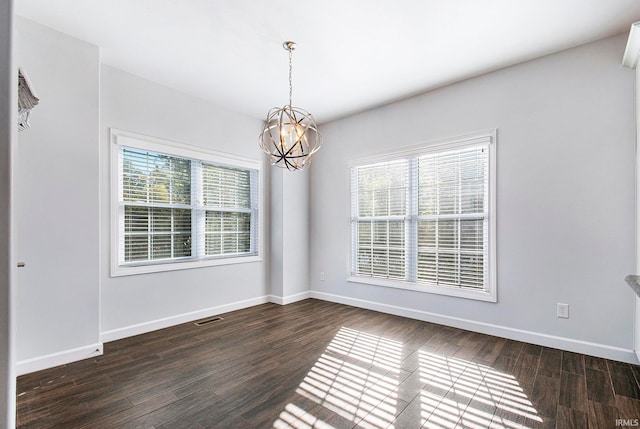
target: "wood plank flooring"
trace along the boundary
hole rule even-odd
[[[228,428],[590,428],[613,428],[633,425],[640,417],[640,368],[628,364],[485,335],[312,299],[285,306],[266,304],[222,315],[223,319],[200,327],[190,323],[105,344],[103,356],[18,377],[17,415],[19,428],[119,428],[174,429]]]

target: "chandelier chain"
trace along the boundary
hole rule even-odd
[[[292,107],[292,49],[288,49],[289,55],[289,106]]]

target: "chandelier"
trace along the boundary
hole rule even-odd
[[[273,108],[269,111],[259,138],[259,144],[263,151],[269,155],[271,164],[283,168],[291,170],[299,170],[309,165],[313,154],[318,151],[321,145],[321,135],[318,130],[317,124],[310,113],[303,109],[292,105],[292,53],[296,46],[294,42],[288,41],[283,43],[284,49],[288,51],[289,59],[289,104],[279,108]]]

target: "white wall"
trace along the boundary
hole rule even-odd
[[[0,427],[15,428],[16,383],[14,367],[15,349],[15,311],[16,307],[15,296],[14,255],[13,219],[12,182],[13,162],[16,134],[16,95],[17,89],[16,70],[12,55],[14,39],[13,28],[13,2],[2,0],[0,4],[0,244]]]
[[[41,102],[31,113],[32,128],[20,133],[17,159],[15,164],[16,186],[17,259],[26,263],[25,267],[18,270],[17,350],[18,372],[22,373],[64,362],[71,354],[77,359],[91,356],[99,347],[99,230],[98,191],[99,145],[98,132],[99,110],[99,53],[96,47],[25,19],[16,17],[17,42],[16,53],[17,64],[24,70]]]
[[[109,236],[110,197],[109,160],[109,128],[111,127],[254,159],[264,159],[256,141],[261,125],[259,120],[235,113],[206,102],[108,66],[103,65],[101,77],[101,161],[100,165],[101,255],[101,305],[102,312],[101,327],[102,337],[105,341],[264,302],[268,299],[269,293],[265,276],[265,262],[230,265],[112,278],[109,272],[110,245]],[[266,217],[263,227],[268,227],[268,218]],[[263,192],[268,195],[268,189],[263,185]]]
[[[283,242],[284,298],[286,303],[301,299],[306,298],[309,290],[309,241],[310,195],[309,170],[293,171],[283,170],[283,185],[282,192],[284,201],[283,206]],[[275,197],[271,197],[273,205]]]
[[[269,259],[269,289],[271,294],[275,300],[284,300],[285,295],[284,286],[284,238],[283,234],[284,220],[284,199],[283,195],[284,179],[284,172],[279,168],[271,167],[269,171],[270,196],[269,205],[269,215],[270,223],[268,249]]]
[[[269,294],[264,262],[221,266],[161,273],[111,278],[109,268],[110,249],[109,128],[113,127],[255,159],[264,159],[256,143],[261,122],[106,66],[101,67],[98,48],[22,18],[17,18],[17,62],[28,75],[41,102],[31,114],[32,128],[20,134],[16,171],[17,260],[27,263],[19,272],[17,352],[18,373],[24,373],[88,357],[101,352],[101,342],[267,301]],[[268,188],[263,186],[263,198],[268,200]],[[263,228],[269,223],[265,212]]]
[[[519,339],[625,360],[633,360],[633,295],[623,278],[634,270],[634,149],[633,72],[620,64],[627,36],[622,35],[511,67],[324,125],[324,144],[311,169],[311,289],[314,296]],[[490,303],[347,282],[349,238],[349,190],[348,161],[402,147],[497,127],[497,201],[498,303]],[[556,319],[556,302],[570,304],[570,319]],[[319,281],[319,272],[326,272],[326,281]]]
[[[309,179],[309,170],[290,171],[276,167],[270,167],[271,188],[270,197],[271,212],[270,247],[270,288],[273,302],[285,304],[304,299],[309,297],[309,220],[310,216]]]

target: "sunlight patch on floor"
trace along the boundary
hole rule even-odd
[[[280,415],[278,419],[273,425],[274,429],[296,428],[297,429],[311,429],[315,428],[322,429],[333,429],[333,426],[315,417],[310,413],[291,403],[286,406],[284,411]]]
[[[298,395],[315,404],[312,408],[326,409],[322,413],[294,403],[287,404],[272,427],[278,429],[291,428],[295,429],[332,428],[331,419],[339,419],[341,427],[346,423],[369,429],[392,429],[400,412],[398,399],[403,347],[401,342],[349,328],[342,327],[315,363],[296,390]],[[446,429],[458,427],[507,429],[512,428],[528,428],[524,422],[543,423],[542,419],[513,375],[499,371],[487,365],[422,350],[418,350],[419,356],[418,374],[423,387],[417,388],[414,402],[419,409],[414,422],[402,421],[402,427],[418,428],[423,426],[434,429]],[[313,414],[331,416],[326,422]]]
[[[484,428],[497,428],[525,427],[522,422],[526,419],[542,424],[542,419],[513,375],[496,370],[488,366],[453,357],[448,357],[420,350],[420,377],[426,384],[421,393],[422,402],[421,411],[422,424],[429,422],[429,426],[437,429],[454,428],[458,426]]]
[[[309,372],[297,390],[298,394],[332,411],[344,419],[365,428],[377,429],[388,428],[396,417],[396,400],[393,393],[397,391],[402,349],[402,343],[378,336],[343,327],[339,331]],[[274,428],[292,427],[297,429],[323,427],[331,427],[326,423],[318,420],[311,416],[300,416],[301,411],[295,404],[289,404],[274,424]]]

